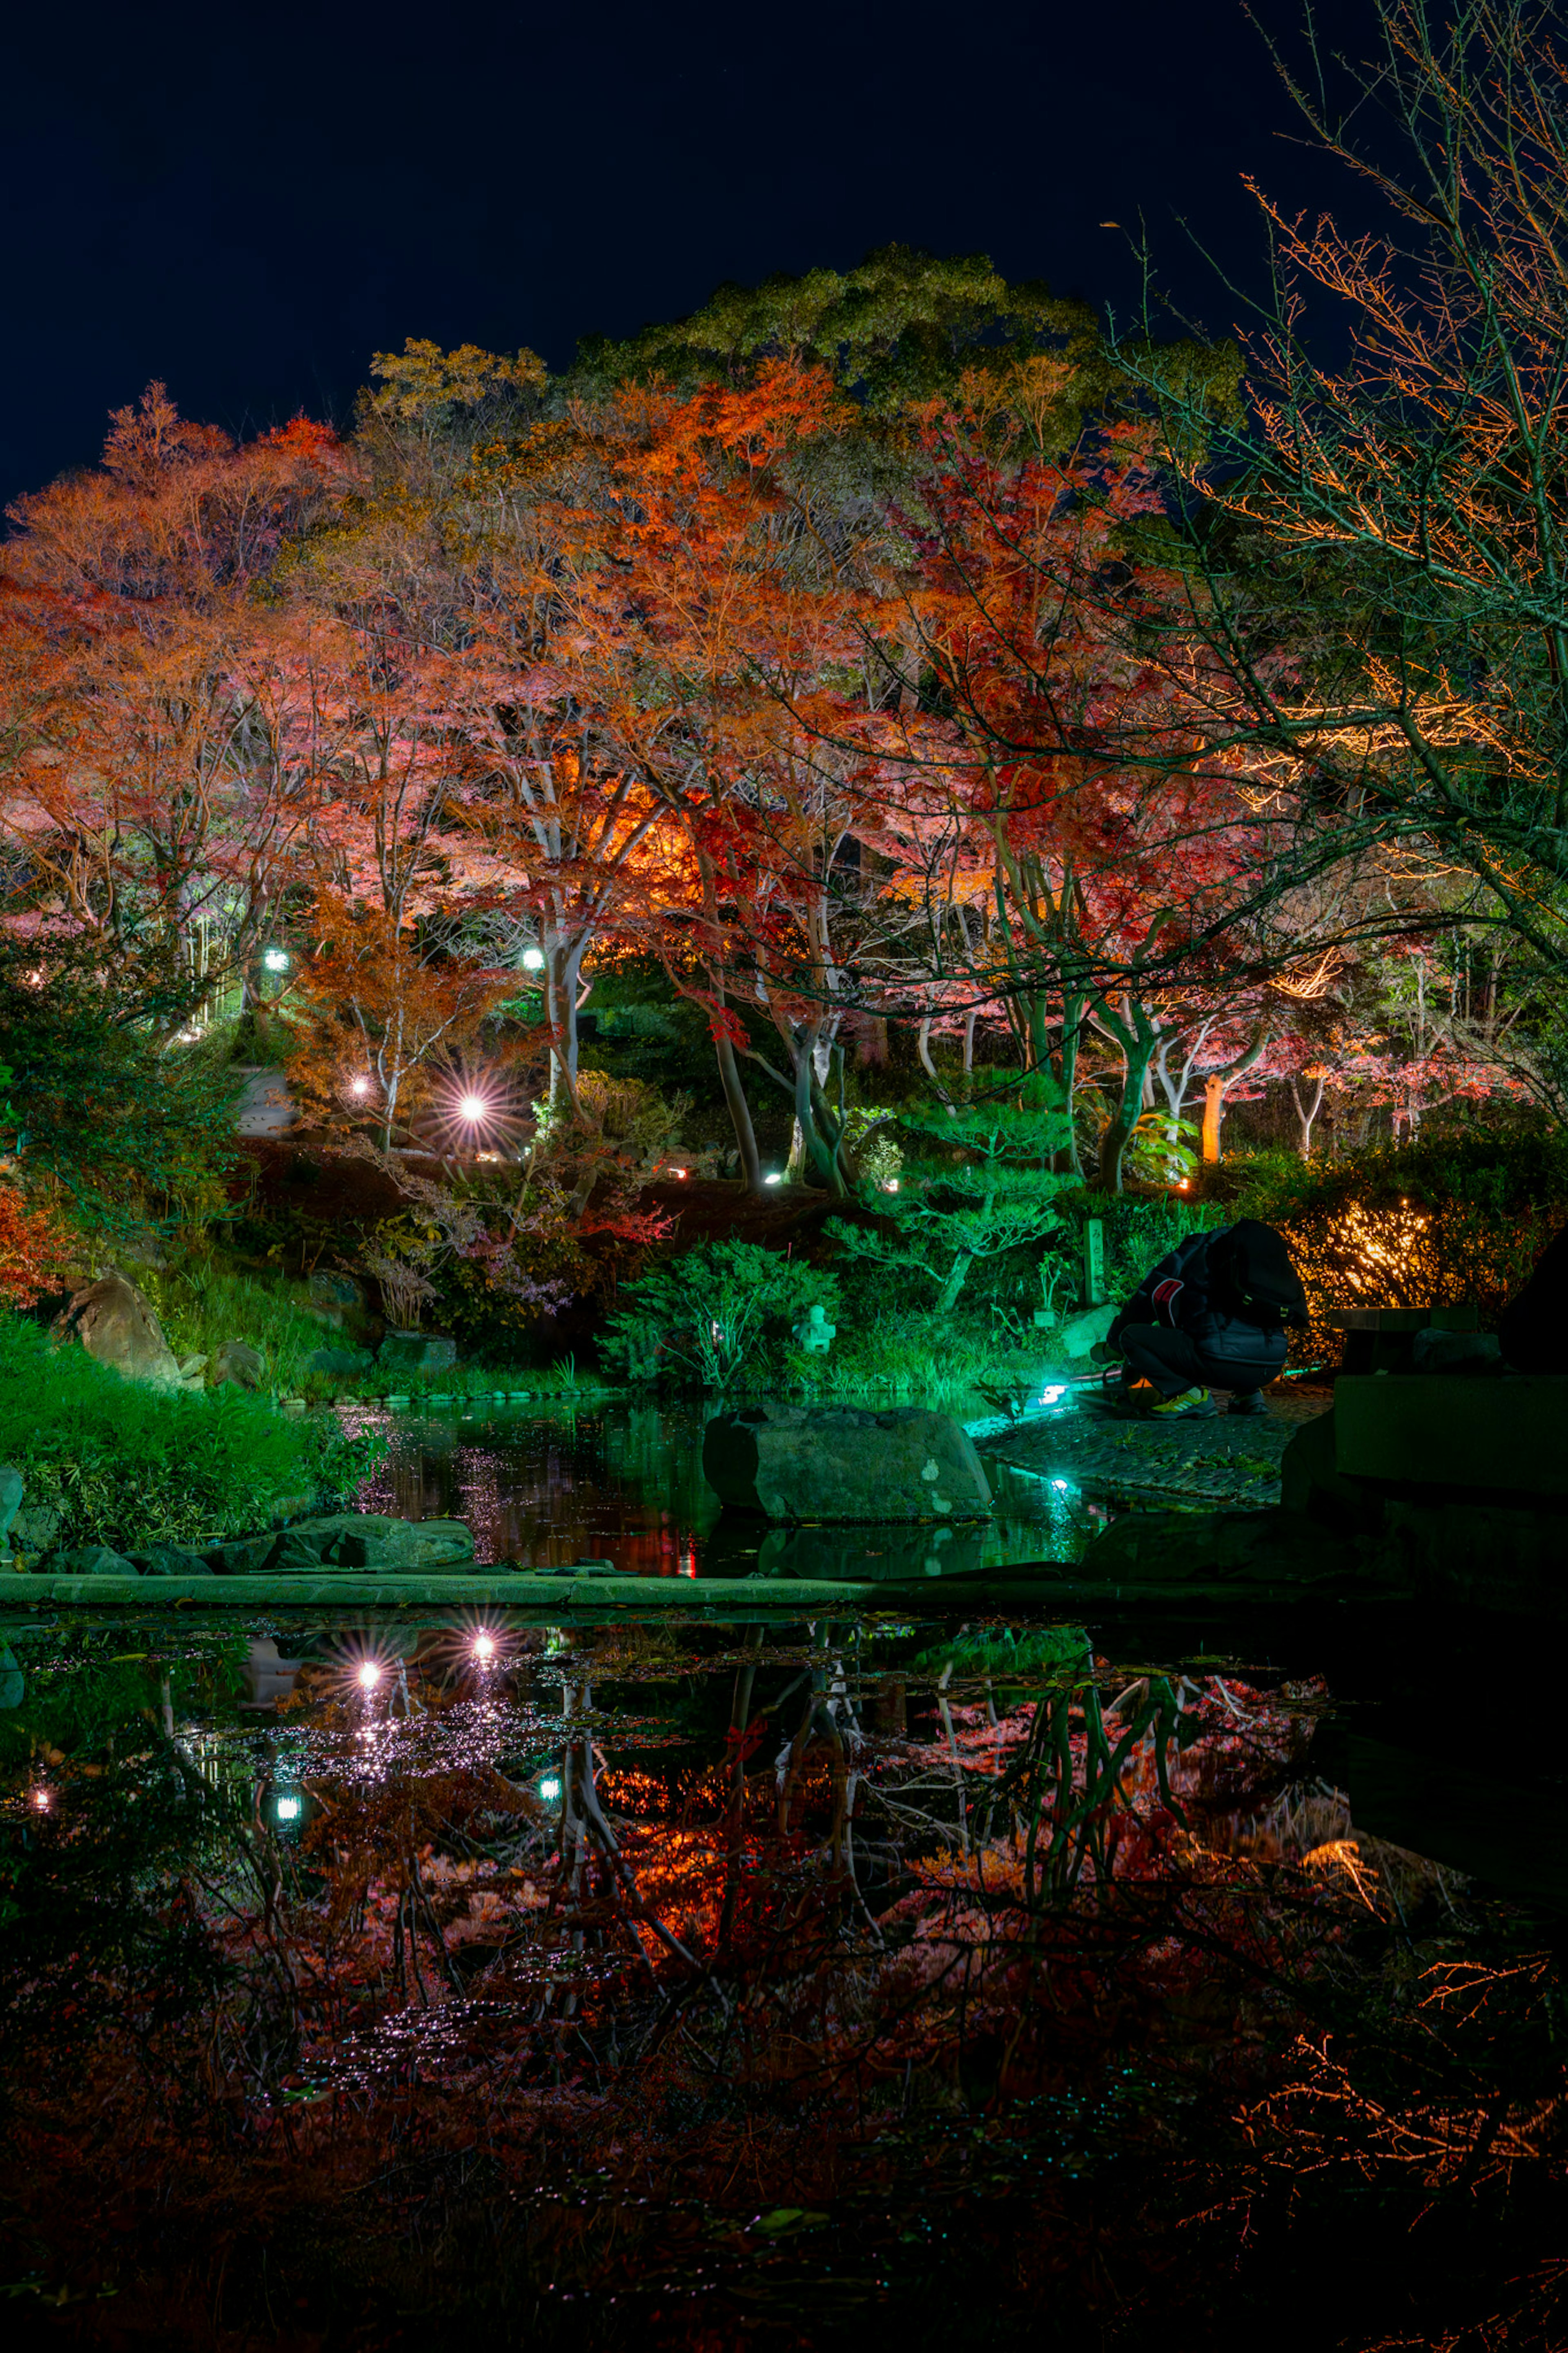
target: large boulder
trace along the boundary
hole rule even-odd
[[[324,1346],[310,1350],[302,1362],[302,1371],[307,1374],[316,1374],[333,1378],[353,1378],[368,1368],[373,1361],[368,1351]]]
[[[210,1360],[208,1377],[211,1387],[233,1385],[248,1391],[259,1390],[265,1379],[266,1368],[264,1356],[253,1346],[236,1338],[222,1343]]]
[[[990,1514],[993,1499],[981,1459],[962,1425],[951,1417],[914,1408],[879,1410],[842,1407],[815,1408],[769,1403],[714,1418],[705,1429],[703,1475],[727,1506],[781,1521],[873,1521],[973,1518]]]
[[[356,1316],[363,1313],[365,1302],[362,1286],[353,1275],[341,1271],[319,1270],[309,1278],[307,1312],[321,1322],[341,1329],[346,1316]]]
[[[126,1556],[139,1575],[149,1577],[205,1577],[215,1573],[203,1555],[185,1547],[162,1543],[155,1543],[146,1547],[131,1551]]]
[[[121,1272],[113,1270],[75,1295],[58,1321],[55,1330],[66,1338],[79,1341],[95,1360],[111,1366],[128,1379],[146,1381],[172,1388],[180,1385],[180,1368],[169,1346],[158,1316],[138,1286]]]
[[[452,1338],[408,1332],[389,1332],[381,1342],[377,1357],[383,1367],[400,1372],[443,1372],[454,1366],[457,1360],[457,1345]]]

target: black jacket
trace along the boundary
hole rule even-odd
[[[1241,1302],[1227,1265],[1234,1228],[1189,1235],[1151,1270],[1116,1319],[1110,1335],[1113,1343],[1127,1325],[1155,1324],[1184,1333],[1202,1356],[1217,1363],[1283,1364],[1287,1351],[1283,1313],[1277,1307]]]

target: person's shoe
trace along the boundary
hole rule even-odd
[[[1233,1418],[1255,1418],[1267,1416],[1268,1409],[1260,1392],[1255,1390],[1247,1393],[1232,1393],[1228,1408],[1228,1417]]]
[[[1218,1409],[1206,1388],[1194,1388],[1169,1398],[1162,1398],[1148,1409],[1150,1419],[1182,1419],[1217,1418]]]

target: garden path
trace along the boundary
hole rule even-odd
[[[984,1457],[1038,1477],[1066,1477],[1086,1495],[1167,1506],[1188,1503],[1202,1509],[1232,1503],[1260,1506],[1279,1502],[1280,1457],[1297,1428],[1332,1405],[1331,1389],[1293,1383],[1283,1394],[1267,1398],[1264,1417],[1169,1421],[1130,1421],[1111,1415],[1092,1394],[1081,1394],[1064,1412],[979,1440]]]

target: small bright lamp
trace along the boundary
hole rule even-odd
[[[543,952],[536,946],[528,946],[522,953],[521,961],[523,968],[531,972],[538,972],[543,970],[546,961]]]
[[[538,1785],[539,1794],[542,1799],[547,1802],[553,1802],[560,1799],[562,1792],[562,1785],[558,1777],[551,1776],[541,1779]]]
[[[302,1802],[299,1795],[286,1794],[279,1797],[276,1801],[276,1817],[281,1822],[292,1822],[299,1819],[302,1810]]]
[[[489,1106],[486,1097],[469,1091],[458,1099],[458,1110],[460,1117],[470,1124],[482,1123],[489,1115]]]
[[[289,961],[289,954],[280,947],[273,946],[265,950],[262,958],[263,967],[272,973],[282,973],[288,969]]]
[[[362,1689],[368,1692],[374,1689],[381,1679],[382,1668],[376,1661],[367,1659],[361,1663],[357,1671],[357,1680]]]

